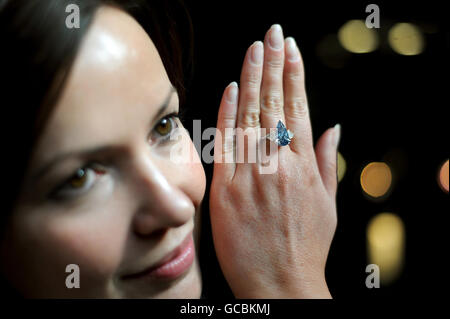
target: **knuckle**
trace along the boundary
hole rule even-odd
[[[226,138],[223,143],[222,149],[224,154],[232,153],[234,150],[234,140],[229,138]]]
[[[246,112],[245,113],[243,119],[243,123],[245,126],[252,127],[257,127],[259,124],[259,112],[255,110],[250,110]]]
[[[258,91],[252,88],[247,88],[247,90],[242,90],[241,93],[242,96],[241,97],[243,101],[247,101],[247,103],[245,104],[252,106],[252,107],[256,105],[257,104],[258,94],[259,96]]]
[[[281,95],[277,93],[271,93],[262,96],[261,106],[267,110],[271,112],[278,113],[280,113],[281,110],[283,105],[283,99]]]
[[[291,98],[286,101],[286,108],[289,109],[290,115],[293,117],[300,118],[304,118],[308,116],[308,111],[307,102],[306,98],[302,96],[298,96],[298,97]]]
[[[245,76],[245,82],[248,87],[253,88],[258,88],[260,84],[260,76],[258,73],[254,72],[248,72]]]
[[[301,72],[297,69],[293,70],[291,70],[286,74],[287,78],[290,82],[302,82],[303,80],[303,76]]]
[[[231,113],[228,113],[224,112],[223,116],[222,114],[222,119],[223,123],[227,123],[225,124],[232,123],[234,120],[235,122],[236,117],[235,114]]]
[[[266,64],[268,69],[279,70],[283,68],[284,66],[284,62],[282,58],[278,57],[270,59],[268,59]]]

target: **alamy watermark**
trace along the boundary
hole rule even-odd
[[[200,158],[205,164],[216,163],[257,163],[260,174],[272,174],[276,172],[278,167],[278,160],[279,148],[277,144],[265,138],[270,132],[276,132],[276,128],[267,129],[263,128],[227,128],[220,130],[213,127],[209,127],[202,131],[201,124],[201,120],[194,120],[192,142],[196,148],[192,148],[190,133],[185,128],[177,128],[171,133],[170,140],[176,141],[170,151],[170,160],[177,164],[199,162]],[[202,141],[208,141],[206,145],[202,146]]]
[[[366,13],[370,13],[366,18],[365,23],[366,27],[370,29],[373,28],[380,28],[380,10],[378,5],[374,4],[370,4],[366,6]]]
[[[76,28],[76,29],[80,28],[80,10],[78,5],[74,4],[70,4],[66,6],[65,11],[67,13],[69,13],[66,18],[65,20],[65,24],[68,29],[72,29]]]
[[[365,281],[366,287],[370,289],[375,288],[380,288],[380,270],[378,265],[376,264],[370,264],[366,266],[366,273],[370,274],[367,276]]]
[[[80,269],[78,265],[76,264],[70,264],[66,266],[65,272],[70,274],[66,277],[65,284],[68,289],[79,288],[80,288]]]

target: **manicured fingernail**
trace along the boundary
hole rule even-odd
[[[334,127],[334,142],[336,149],[338,146],[340,141],[341,131],[341,126],[340,124],[336,124]]]
[[[269,44],[273,49],[278,50],[282,48],[284,42],[282,30],[281,26],[277,24],[276,24],[271,27],[269,35]]]
[[[227,97],[228,102],[232,104],[237,104],[238,91],[238,87],[236,82],[231,82],[233,83],[230,83],[228,87],[229,87]]]
[[[252,46],[251,59],[253,63],[258,65],[262,63],[263,59],[263,45],[261,41],[256,41]]]
[[[299,60],[300,58],[299,52],[295,41],[292,37],[288,37],[286,40],[286,53],[288,61],[293,62],[295,62]]]

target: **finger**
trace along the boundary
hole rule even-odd
[[[284,57],[284,39],[282,30],[279,25],[273,25],[266,34],[264,42],[264,61],[261,91],[261,112],[260,116],[261,122],[261,126],[266,129],[275,128],[279,120],[284,122],[283,109],[283,79]]]
[[[250,46],[250,47],[247,51],[244,61],[240,81],[240,87],[239,104],[237,126],[243,129],[250,128],[258,128],[260,124],[259,116],[260,112],[260,103],[259,96],[262,73],[262,65],[264,52],[263,51],[263,45],[261,41],[257,41]]]
[[[239,89],[236,82],[232,82],[225,90],[221,101],[218,116],[216,138],[215,136],[214,155],[214,159],[215,163],[214,172],[216,174],[222,175],[223,177],[231,180],[234,174],[235,169],[234,152],[234,144],[233,131],[236,126],[237,109]]]
[[[340,137],[340,125],[336,125],[334,128],[330,128],[322,135],[317,143],[315,152],[320,173],[323,183],[326,189],[330,195],[335,196],[337,188],[337,150]]]
[[[285,96],[284,111],[286,118],[286,126],[295,134],[290,145],[291,149],[296,152],[304,154],[313,152],[313,143],[311,126],[306,93],[304,82],[304,71],[302,59],[298,47],[293,38],[290,37],[285,40],[286,56],[284,71],[284,90]]]

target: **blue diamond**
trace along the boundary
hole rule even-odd
[[[277,125],[277,141],[280,146],[285,146],[289,144],[291,140],[291,138],[288,131],[285,126],[280,120]]]

